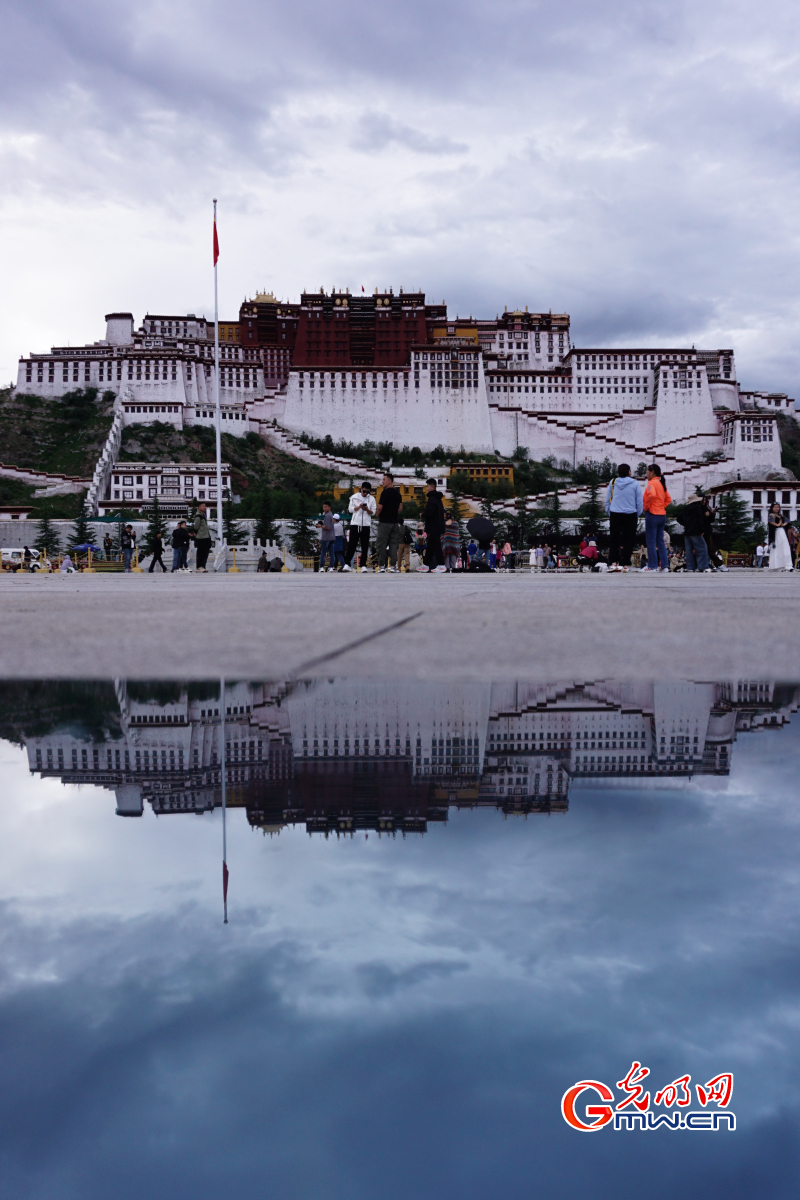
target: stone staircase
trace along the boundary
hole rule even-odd
[[[595,448],[599,459],[615,454],[617,458],[637,458],[641,461],[657,460],[668,477],[668,481],[677,479],[681,482],[678,491],[686,496],[696,484],[704,484],[707,480],[709,466],[670,452],[666,448],[670,443],[655,446],[627,440],[602,431],[604,427],[620,423],[625,417],[642,415],[647,410],[643,407],[636,409],[626,409],[621,413],[599,414],[597,418],[573,420],[551,413],[541,413],[534,410],[521,410],[529,423],[539,423],[570,436],[580,433],[587,449]],[[729,459],[719,461],[718,468],[724,472],[724,465]],[[630,463],[635,470],[636,463]]]

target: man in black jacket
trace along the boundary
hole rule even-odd
[[[149,573],[153,573],[156,564],[160,564],[163,574],[167,570],[164,564],[162,556],[163,552],[163,541],[160,533],[156,533],[153,540],[152,551],[152,560],[149,569]]]
[[[703,496],[697,495],[690,498],[688,502],[676,511],[676,519],[684,528],[686,572],[693,572],[697,570],[703,572],[710,571],[708,551],[704,536],[704,529],[707,522],[707,506]]]
[[[172,572],[187,570],[187,558],[190,541],[190,537],[185,520],[180,520],[172,536],[171,543],[173,550],[173,557]]]
[[[445,529],[445,518],[442,494],[438,492],[435,478],[431,478],[426,481],[427,497],[426,507],[423,513],[426,536],[425,567],[429,570],[445,571],[443,551],[441,545],[441,537]]]

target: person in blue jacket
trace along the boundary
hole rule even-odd
[[[631,477],[629,464],[618,464],[616,477],[612,479],[607,488],[605,498],[605,510],[609,517],[610,535],[609,572],[628,571],[631,563],[631,555],[636,535],[639,517],[643,510],[642,488],[637,480]]]

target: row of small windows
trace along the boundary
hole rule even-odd
[[[165,487],[179,487],[182,477],[178,475],[148,475],[147,483],[151,487],[161,484]],[[133,486],[134,484],[141,485],[145,482],[142,475],[116,475],[112,478],[114,485]],[[195,476],[190,474],[183,477],[182,482],[187,486],[192,486],[193,482],[203,487],[206,482],[206,475]],[[208,479],[209,485],[216,486],[216,477],[209,474]],[[227,486],[229,477],[223,474],[222,479],[223,486]]]

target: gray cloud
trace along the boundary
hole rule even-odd
[[[573,3],[555,7],[519,0],[485,4],[412,0],[388,14],[361,0],[326,6],[307,0],[290,5],[243,0],[230,20],[209,3],[121,6],[4,0],[0,69],[0,164],[11,276],[0,323],[0,371],[8,372],[34,336],[40,345],[96,337],[95,314],[109,306],[186,308],[202,286],[197,254],[211,194],[220,195],[230,308],[260,285],[294,298],[309,279],[354,286],[379,281],[423,287],[457,311],[490,314],[516,303],[571,312],[578,342],[734,344],[744,384],[800,392],[800,355],[796,347],[798,251],[798,109],[793,74],[799,38],[793,5],[766,0],[754,29],[752,8],[744,4]],[[113,279],[103,278],[113,255]]]
[[[469,148],[464,142],[457,142],[446,136],[428,134],[393,120],[384,113],[366,113],[359,119],[357,131],[352,143],[356,149],[366,152],[380,151],[393,144],[406,148],[420,154],[437,155],[464,154]]]
[[[7,1189],[35,1200],[151,1196],[203,1200],[225,1189],[248,1200],[268,1190],[286,1198],[436,1195],[528,1197],[532,1178],[543,1195],[639,1196],[644,1171],[649,1198],[794,1197],[800,1155],[797,1029],[800,970],[797,858],[800,833],[794,803],[798,731],[792,728],[739,737],[728,790],[573,787],[566,817],[505,823],[496,812],[462,812],[424,839],[335,843],[288,832],[273,843],[228,831],[232,868],[231,925],[219,925],[218,899],[187,902],[184,883],[195,880],[209,848],[197,840],[197,822],[119,822],[105,794],[92,798],[92,848],[99,862],[120,862],[122,892],[134,885],[137,867],[161,860],[175,884],[169,891],[155,884],[149,909],[130,919],[103,913],[91,869],[69,901],[31,911],[6,900],[0,920],[0,1163]],[[567,1085],[587,1075],[615,1084],[636,1056],[661,1084],[689,1070],[696,1080],[722,1069],[735,1070],[736,1137],[577,1137],[562,1124],[557,1105]],[[53,860],[46,850],[24,867],[24,896],[52,878]],[[60,840],[69,827],[68,798],[51,817]],[[407,1149],[397,1153],[387,1131],[399,1129]]]

